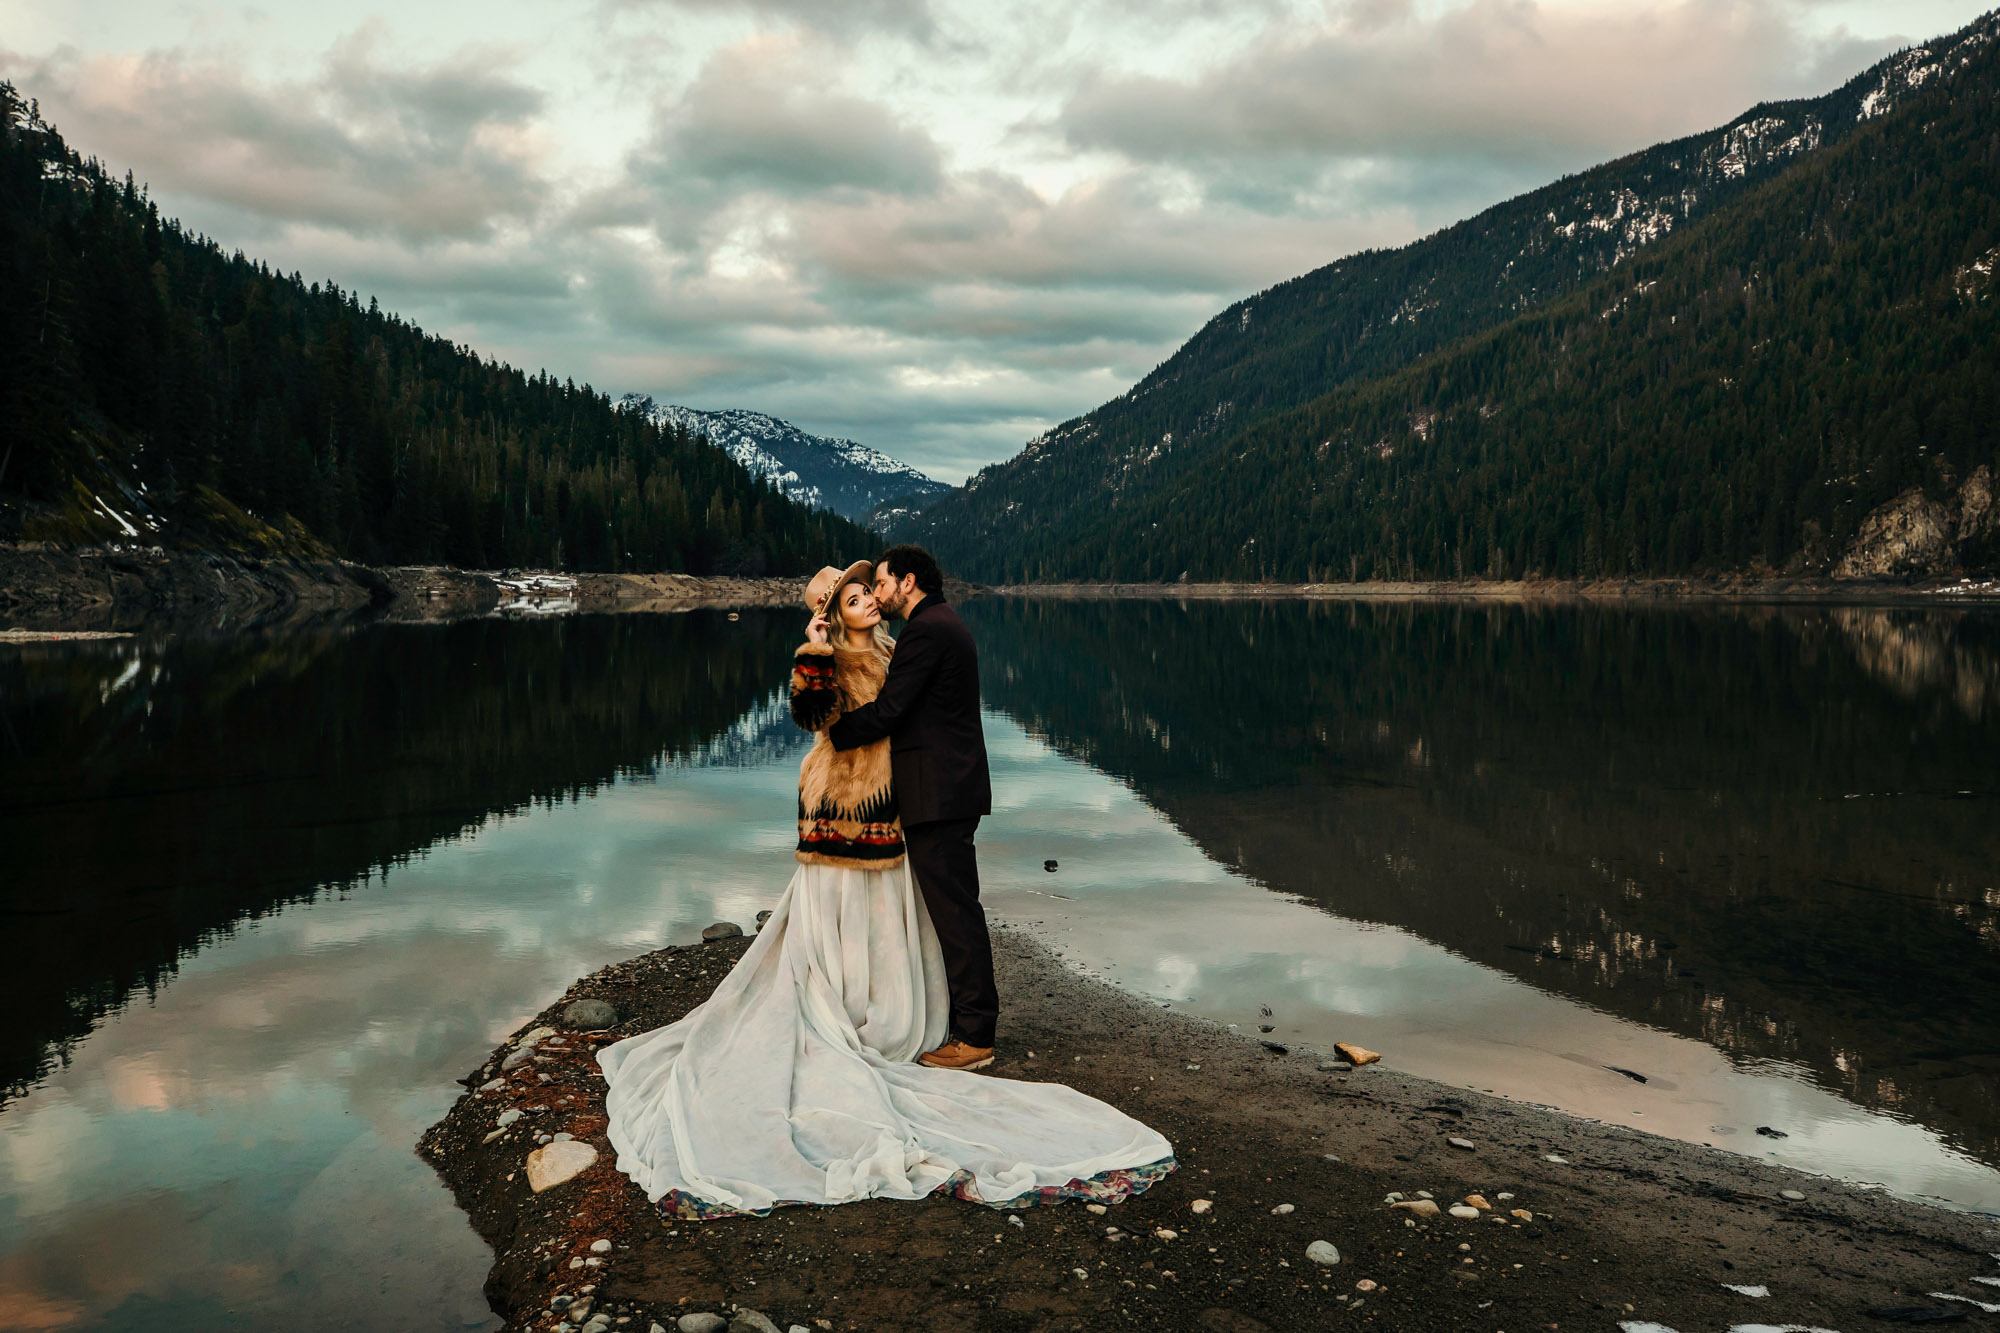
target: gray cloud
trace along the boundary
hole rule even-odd
[[[1275,30],[1225,62],[1178,77],[1107,73],[1087,78],[1065,102],[1055,123],[1074,147],[1111,150],[1141,161],[1263,161],[1278,166],[1297,159],[1409,157],[1475,158],[1541,167],[1591,161],[1720,123],[1759,100],[1815,90],[1820,54],[1778,0],[1677,0],[1613,9],[1557,9],[1519,0],[1481,0],[1440,12],[1419,9],[1408,0],[1352,0],[1333,9],[1324,24]],[[1839,55],[1852,62],[1858,54],[1847,41]]]
[[[826,74],[812,51],[790,38],[756,38],[721,53],[704,67],[684,95],[660,115],[652,140],[634,158],[635,176],[667,189],[750,190],[793,196],[837,190],[908,193],[934,191],[943,176],[941,154],[927,133],[903,123],[879,103],[819,88]]]
[[[359,233],[390,233],[406,241],[485,235],[504,220],[529,217],[540,206],[544,189],[533,122],[544,95],[491,69],[490,53],[465,52],[446,64],[400,69],[378,62],[379,43],[363,35],[334,47],[317,76],[293,82],[258,84],[228,61],[192,58],[176,51],[90,57],[68,50],[40,60],[9,62],[69,137],[101,156],[131,163],[156,186],[223,204],[257,218],[335,226]]]

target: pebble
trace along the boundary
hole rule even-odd
[[[1393,1204],[1403,1201],[1405,1197],[1401,1192],[1391,1192],[1385,1196],[1384,1200],[1385,1204]]]
[[[1434,1201],[1425,1199],[1397,1202],[1390,1207],[1406,1210],[1418,1217],[1436,1217],[1439,1212],[1438,1206]]]
[[[1340,1042],[1335,1044],[1336,1051],[1354,1066],[1358,1067],[1381,1060],[1380,1054],[1353,1043]]]
[[[1451,1216],[1465,1220],[1476,1220],[1480,1215],[1480,1210],[1469,1205],[1459,1204],[1451,1207],[1448,1211]]]
[[[1293,1204],[1285,1203],[1281,1203],[1271,1209],[1272,1214],[1281,1216],[1289,1214],[1296,1210]]]
[[[1474,1149],[1475,1145],[1471,1140],[1459,1137],[1450,1137],[1447,1142],[1453,1147],[1468,1150]]]
[[[594,1298],[586,1296],[581,1299],[574,1301],[565,1313],[566,1317],[572,1320],[583,1320],[588,1319],[594,1303]]]
[[[504,1128],[523,1118],[523,1111],[515,1108],[510,1108],[500,1113],[496,1122],[499,1127]]]
[[[1341,1163],[1341,1159],[1338,1155],[1331,1153],[1323,1154],[1323,1160],[1337,1164]]]
[[[483,1137],[481,1145],[490,1144],[501,1137],[505,1132],[505,1128],[496,1128]]]
[[[539,1026],[515,1039],[515,1046],[524,1046],[533,1045],[547,1038],[557,1035],[557,1029],[545,1026]]]
[[[1724,1283],[1722,1287],[1745,1296],[1759,1299],[1766,1298],[1770,1295],[1769,1288],[1764,1285],[1748,1285]]]
[[[610,1252],[613,1247],[611,1241],[607,1239],[598,1239],[591,1244],[589,1248],[592,1253],[602,1255]]]
[[[1491,1211],[1491,1204],[1482,1196],[1476,1193],[1466,1196],[1463,1203],[1481,1211]]]
[[[1417,1197],[1423,1199],[1432,1199],[1434,1196],[1430,1191],[1424,1190],[1417,1191]]]
[[[1319,1072],[1342,1073],[1351,1072],[1354,1066],[1350,1063],[1345,1061],[1323,1061],[1318,1066]]]
[[[1804,1193],[1800,1191],[1789,1189],[1779,1191],[1782,1198],[1793,1201],[1803,1201],[1806,1197]]]
[[[1073,1275],[1079,1279],[1087,1280],[1089,1275],[1086,1269],[1080,1268],[1076,1268],[1072,1270]]]
[[[1375,1281],[1365,1278],[1356,1282],[1355,1289],[1365,1293],[1371,1293],[1377,1290],[1378,1285]]]
[[[1306,1257],[1314,1263],[1324,1266],[1331,1266],[1340,1263],[1340,1255],[1335,1245],[1323,1240],[1315,1240],[1306,1249]]]
[[[725,1333],[728,1327],[728,1321],[719,1315],[707,1312],[682,1315],[677,1321],[678,1333]]]
[[[1567,1159],[1558,1155],[1553,1154],[1545,1155],[1543,1160],[1557,1164],[1569,1164]]]
[[[1259,1043],[1264,1049],[1277,1054],[1289,1054],[1289,1049],[1285,1044],[1268,1040],[1263,1040]]]
[[[562,1011],[561,1021],[571,1029],[588,1031],[606,1029],[615,1025],[619,1020],[618,1011],[610,1004],[600,999],[584,999],[573,1002]]]
[[[710,942],[739,937],[743,935],[742,927],[730,922],[716,922],[702,930],[701,937],[704,942]]]
[[[526,1168],[531,1191],[538,1193],[568,1181],[595,1164],[598,1156],[596,1149],[587,1144],[567,1141],[538,1148],[528,1155]]]
[[[494,1092],[506,1086],[506,1080],[502,1078],[495,1078],[484,1084],[478,1089],[482,1093]]]
[[[1774,1138],[1785,1138],[1789,1136],[1786,1132],[1767,1126],[1760,1126],[1754,1132],[1759,1135]]]
[[[1190,1210],[1197,1215],[1203,1215],[1209,1213],[1213,1206],[1212,1201],[1207,1199],[1195,1199],[1190,1204]]]
[[[566,1142],[574,1140],[574,1135],[568,1132],[557,1132],[552,1137],[553,1141],[558,1142]]]
[[[772,914],[771,910],[767,909],[757,912],[755,919],[755,929],[760,933],[769,920]]]
[[[1164,1228],[1160,1228],[1153,1233],[1156,1238],[1163,1241],[1173,1241],[1179,1239],[1179,1233],[1171,1229]]]
[[[1524,1222],[1532,1222],[1534,1217],[1531,1211],[1526,1209],[1518,1208],[1511,1210],[1509,1215]]]
[[[768,1317],[753,1309],[743,1308],[738,1310],[728,1325],[729,1333],[782,1333]]]
[[[1499,1201],[1504,1202],[1510,1201],[1516,1196],[1512,1193],[1508,1192],[1502,1192],[1495,1196]]]
[[[1108,1210],[1106,1205],[1096,1203],[1086,1204],[1086,1210],[1095,1215],[1102,1216],[1106,1214]]]

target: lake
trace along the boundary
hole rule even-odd
[[[980,835],[989,911],[1052,944],[1073,966],[1190,1013],[1313,1050],[1351,1039],[1384,1053],[1385,1066],[1973,1209],[2000,1209],[2000,616],[1855,607],[1688,608],[981,598],[963,608],[980,642],[997,806]],[[780,693],[801,617],[786,610],[356,626],[285,635],[0,646],[0,916],[13,940],[0,1051],[0,1321],[22,1329],[495,1328],[480,1290],[488,1255],[412,1147],[491,1045],[582,973],[769,907],[789,876],[797,734]]]

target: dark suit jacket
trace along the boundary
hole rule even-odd
[[[955,611],[934,593],[917,604],[900,636],[878,698],[841,716],[828,732],[835,749],[848,750],[887,736],[891,738],[891,767],[904,826],[990,814],[991,808],[990,776],[980,717],[977,653],[971,634]]]

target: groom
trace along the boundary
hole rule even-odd
[[[884,553],[874,568],[874,595],[882,613],[906,621],[877,699],[839,717],[828,733],[835,748],[843,751],[891,736],[891,766],[909,863],[941,945],[949,987],[951,1032],[943,1046],[920,1057],[921,1063],[939,1068],[978,1069],[992,1064],[998,1003],[987,925],[981,908],[974,836],[981,816],[992,812],[989,771],[980,718],[977,652],[968,628],[944,600],[941,570],[923,547],[898,544]]]

